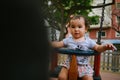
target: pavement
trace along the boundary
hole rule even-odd
[[[112,72],[103,71],[99,74],[101,74],[101,79],[104,80],[120,80],[120,73]]]
[[[101,78],[101,80],[120,80],[120,71],[119,73],[115,72],[103,71],[100,72]],[[56,78],[50,78],[50,80],[59,80]]]

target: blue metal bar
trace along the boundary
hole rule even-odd
[[[85,56],[92,56],[100,53],[96,52],[98,51],[92,50],[86,50],[88,51],[84,50],[74,49],[60,48],[55,48],[55,51],[62,54],[67,54],[72,55],[73,54],[78,55],[82,56],[80,55]]]

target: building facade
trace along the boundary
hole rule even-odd
[[[113,5],[106,6],[104,12],[104,19],[102,27],[101,38],[101,43],[105,44],[103,43],[110,43],[108,42],[115,44],[120,44],[120,34],[113,29],[113,24],[118,24],[119,21],[116,16],[112,15],[113,10],[116,9],[120,9],[120,0],[115,0],[115,4]],[[99,28],[100,30],[100,23],[96,25],[91,25],[89,35],[92,39],[96,40],[97,43]],[[95,8],[97,9],[92,9],[92,11],[89,16],[96,15],[98,15],[100,19],[99,18],[100,21],[98,22],[101,22],[102,12],[102,8]],[[94,0],[93,3],[94,6],[99,5],[101,5],[103,2],[103,0],[99,0],[98,2],[98,0]],[[106,3],[108,3],[112,2],[112,0],[106,0]]]

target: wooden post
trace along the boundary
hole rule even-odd
[[[70,68],[68,74],[68,80],[77,80],[78,76],[78,71],[77,64],[76,55],[72,55],[72,59],[70,63]]]

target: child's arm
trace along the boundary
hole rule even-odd
[[[58,48],[64,47],[64,45],[63,41],[53,41],[52,44],[53,47]]]
[[[116,50],[116,47],[112,44],[99,45],[97,45],[99,44],[95,45],[93,49],[99,52],[103,52],[107,50],[114,50],[112,51]]]

